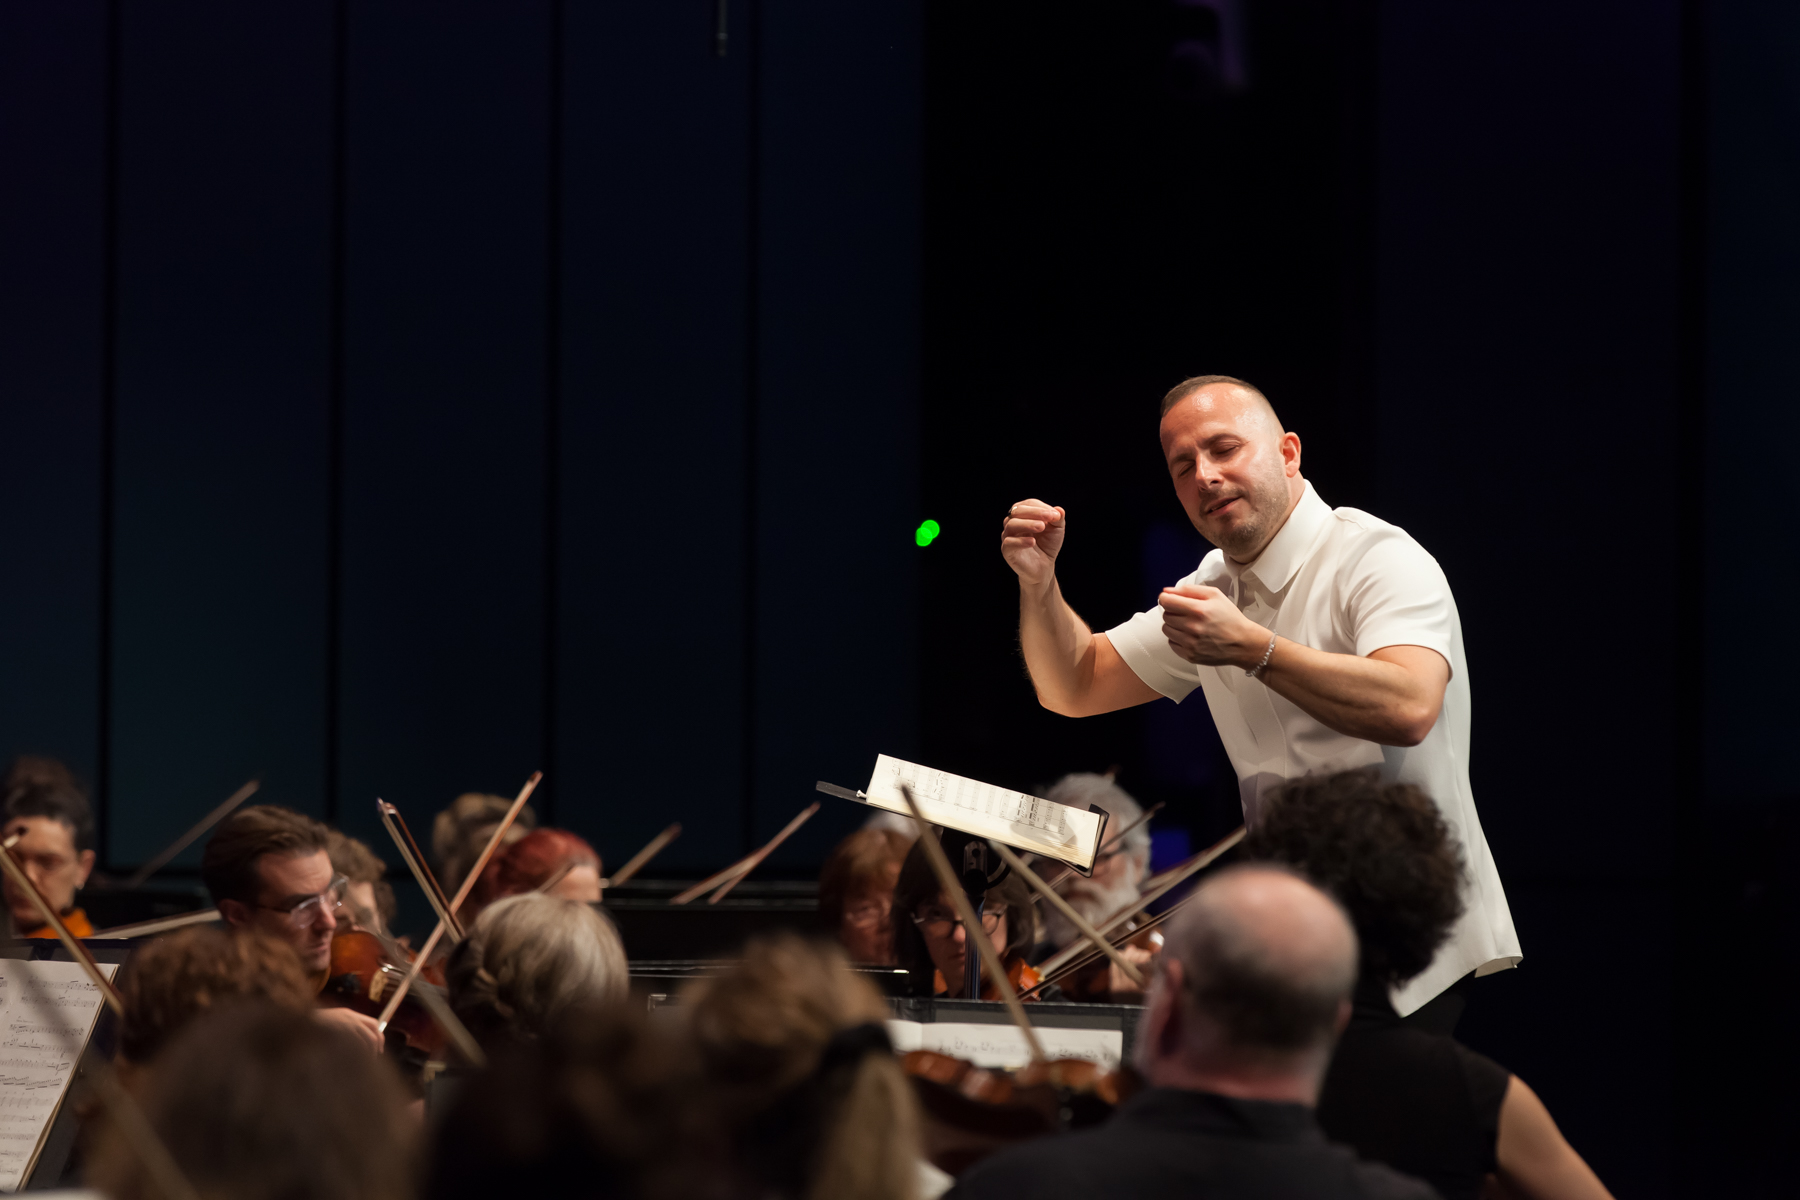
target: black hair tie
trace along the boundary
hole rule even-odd
[[[842,1066],[859,1062],[868,1054],[877,1052],[888,1054],[894,1052],[885,1024],[874,1022],[867,1022],[837,1031],[826,1043],[819,1062],[813,1073],[815,1078],[827,1076]]]

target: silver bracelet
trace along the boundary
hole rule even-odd
[[[1247,676],[1252,679],[1258,679],[1269,663],[1275,646],[1277,635],[1272,633],[1269,643],[1261,660],[1256,667],[1247,671]]]

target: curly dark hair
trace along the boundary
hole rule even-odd
[[[1243,844],[1244,857],[1289,864],[1332,893],[1350,914],[1361,944],[1363,975],[1387,986],[1400,985],[1426,969],[1462,912],[1462,851],[1432,799],[1416,785],[1381,782],[1377,768],[1367,768],[1294,780],[1263,801],[1258,822]]]

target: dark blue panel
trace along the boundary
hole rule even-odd
[[[103,320],[103,271],[105,39],[103,4],[71,2],[0,7],[0,157],[7,179],[0,191],[0,386],[0,442],[7,462],[0,474],[0,537],[9,565],[7,584],[0,591],[0,756],[30,751],[63,757],[91,780],[97,767],[100,525],[100,429]]]
[[[1676,419],[1678,35],[1676,2],[1616,1],[1542,9],[1528,37],[1502,38],[1472,10],[1424,2],[1382,6],[1379,375],[1381,516],[1406,528],[1442,561],[1461,608],[1474,695],[1473,789],[1502,874],[1660,871],[1670,845],[1676,670],[1672,657],[1678,597],[1696,568],[1670,540],[1684,496]],[[1604,681],[1584,682],[1581,664],[1590,636],[1609,647]],[[1604,604],[1603,628],[1591,626],[1596,599]]]
[[[1793,398],[1800,357],[1800,84],[1793,66],[1800,51],[1800,10],[1793,5],[1735,1],[1708,5],[1710,62],[1707,303],[1706,552],[1706,785],[1714,801],[1790,804],[1797,787],[1786,755],[1767,752],[1793,736],[1792,680],[1800,673],[1800,643],[1786,634],[1786,613],[1800,584],[1800,536],[1786,470],[1769,470],[1759,457],[1800,443],[1800,407]],[[1782,634],[1764,636],[1765,618],[1746,616],[1763,607]]]
[[[913,754],[918,696],[916,613],[917,434],[919,253],[920,8],[914,0],[851,4],[811,1],[769,6],[761,12],[761,207],[759,349],[757,648],[755,827],[766,837],[814,798],[813,781],[864,782],[878,752]],[[865,814],[839,802],[782,849],[781,861],[817,862],[828,844]]]
[[[329,5],[190,2],[123,7],[118,401],[116,418],[115,617],[111,814],[114,861],[146,858],[251,775],[265,779],[263,798],[322,813],[325,716],[332,31]]]
[[[347,307],[340,812],[345,829],[384,841],[372,811],[377,794],[402,806],[416,831],[428,827],[430,813],[467,789],[512,793],[541,762],[543,697],[549,21],[544,2],[353,4],[349,34]]]
[[[746,331],[748,230],[748,5],[735,5],[727,55],[715,54],[712,0],[633,5],[570,5],[565,40],[562,366],[556,758],[558,821],[593,838],[609,862],[619,863],[673,818],[684,822],[684,836],[658,860],[658,868],[716,864],[737,856],[743,830]]]

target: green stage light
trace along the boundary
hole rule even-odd
[[[942,527],[935,520],[927,519],[920,524],[915,532],[915,542],[920,547],[929,546],[939,535]]]

